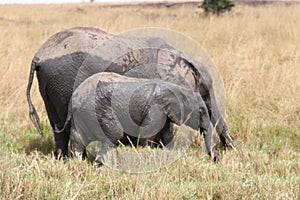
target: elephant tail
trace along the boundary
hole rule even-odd
[[[66,128],[71,120],[72,116],[72,108],[71,101],[72,101],[71,99],[68,107],[68,112],[66,120],[64,125],[62,129],[58,129],[58,128],[55,124],[55,127],[53,131],[54,133],[58,133],[58,134],[63,132],[63,130],[64,132]]]
[[[30,70],[28,83],[27,88],[27,92],[26,97],[27,95],[27,100],[29,107],[29,116],[32,122],[35,127],[39,132],[42,136],[43,134],[43,132],[41,127],[40,120],[35,108],[32,103],[30,95],[30,92],[33,81],[34,75],[34,73],[37,67],[37,63],[36,60],[33,59],[32,63],[31,64],[31,68]]]

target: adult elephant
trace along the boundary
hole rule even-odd
[[[212,134],[209,116],[207,108],[200,94],[184,87],[161,80],[133,78],[110,72],[101,72],[91,76],[79,85],[73,93],[66,124],[71,123],[71,131],[70,138],[73,152],[77,155],[84,153],[86,148],[90,142],[97,141],[101,142],[101,148],[95,161],[102,164],[104,154],[111,148],[115,147],[120,143],[126,143],[128,136],[134,145],[138,140],[138,145],[157,144],[162,144],[167,147],[172,147],[174,143],[173,138],[173,131],[170,127],[170,122],[180,125],[184,124],[195,130],[199,129],[205,138],[207,151],[213,155],[215,161],[219,158],[214,146],[211,146],[210,142]]]
[[[226,124],[218,108],[214,94],[212,83],[212,79],[206,68],[200,63],[189,58],[169,45],[163,40],[159,38],[147,37],[128,37],[114,36],[94,28],[79,27],[73,28],[57,33],[48,39],[42,46],[33,58],[31,66],[27,90],[27,98],[29,106],[29,114],[32,121],[41,134],[42,132],[37,113],[31,101],[30,95],[30,91],[34,76],[36,70],[39,85],[39,89],[44,102],[50,123],[53,129],[62,129],[66,121],[68,110],[68,105],[73,92],[85,79],[94,74],[100,72],[113,72],[131,77],[154,79],[159,79],[189,88],[195,92],[199,92],[207,107],[211,122],[216,129],[219,136],[224,146],[232,146],[232,141]],[[68,146],[70,131],[70,126],[67,126],[62,133],[54,133],[55,142],[54,153],[56,157],[60,154],[64,155],[68,155]]]

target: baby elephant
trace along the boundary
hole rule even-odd
[[[180,86],[160,80],[131,78],[113,73],[102,72],[94,75],[87,79],[74,91],[69,108],[68,119],[65,126],[71,121],[71,132],[70,137],[72,150],[76,153],[83,153],[88,144],[93,141],[101,141],[101,148],[95,162],[102,163],[104,154],[111,148],[116,147],[120,142],[129,144],[129,140],[137,142],[138,145],[157,144],[162,144],[167,147],[172,147],[173,141],[173,134],[172,123],[179,125],[185,124],[195,130],[199,129],[204,136],[205,140],[206,148],[209,154],[214,156],[215,161],[218,159],[213,140],[209,116],[207,108],[202,98],[199,94]]]

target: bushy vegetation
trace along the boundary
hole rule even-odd
[[[198,6],[203,9],[206,14],[210,14],[210,13],[219,15],[220,14],[227,11],[231,11],[232,7],[234,7],[235,4],[233,0],[204,0],[201,5]]]
[[[299,199],[300,165],[299,148],[300,134],[300,67],[300,37],[299,6],[282,7],[278,4],[261,7],[238,6],[231,12],[218,17],[200,18],[192,7],[153,8],[149,7],[104,7],[97,4],[73,5],[0,5],[0,131],[0,199],[175,199]],[[210,161],[202,147],[193,146],[178,160],[172,164],[153,173],[133,174],[118,172],[106,167],[96,168],[90,162],[71,160],[56,161],[52,156],[53,138],[42,100],[39,93],[36,78],[33,86],[32,98],[40,115],[46,135],[42,138],[33,127],[28,116],[28,108],[25,95],[30,63],[33,56],[43,42],[54,33],[74,26],[89,26],[98,27],[110,33],[117,33],[138,27],[151,26],[158,26],[179,31],[192,38],[204,47],[212,57],[216,64],[225,84],[227,99],[227,121],[231,132],[236,142],[238,153],[233,151],[221,152],[221,162],[216,165]]]

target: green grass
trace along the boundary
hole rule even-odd
[[[151,173],[130,174],[123,172],[117,172],[106,166],[97,167],[90,161],[81,161],[77,159],[67,159],[58,161],[53,158],[51,149],[53,146],[51,130],[44,126],[47,131],[42,138],[28,125],[15,140],[10,140],[2,133],[0,137],[3,155],[0,160],[1,173],[0,178],[0,198],[5,199],[33,199],[85,199],[89,198],[128,199],[275,199],[297,199],[299,194],[299,185],[300,179],[299,174],[300,164],[298,140],[299,142],[299,134],[293,135],[293,129],[287,126],[268,126],[263,128],[260,126],[251,128],[253,132],[248,135],[249,140],[244,140],[237,136],[237,147],[240,152],[228,151],[221,151],[221,161],[217,164],[213,164],[201,148],[193,146],[177,161],[168,166]],[[242,122],[235,126],[233,130],[247,130]]]

